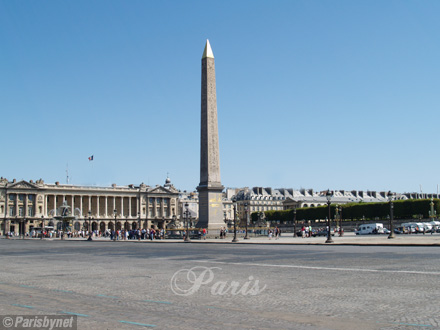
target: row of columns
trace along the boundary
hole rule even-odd
[[[146,209],[140,209],[140,199],[129,196],[100,196],[68,195],[46,195],[45,210],[45,214],[48,215],[51,210],[50,198],[53,200],[53,209],[56,209],[62,205],[63,201],[67,201],[68,205],[70,206],[73,214],[76,207],[80,209],[80,217],[87,217],[90,210],[93,216],[97,217],[112,218],[114,215],[114,209],[117,209],[117,215],[121,217],[137,218],[140,214],[141,217],[166,217],[168,218],[172,216],[172,212],[169,198],[160,197],[161,201],[158,205],[158,199],[153,197],[153,204],[147,199]],[[102,215],[100,212],[101,206],[99,200],[104,197],[104,211]],[[128,214],[125,214],[124,205],[125,205],[124,200],[128,201]],[[88,209],[84,211],[84,197],[88,198],[87,203]],[[75,205],[75,197],[79,196],[79,205]],[[133,211],[133,199],[135,199],[136,209]],[[57,202],[57,197],[62,196],[62,202]],[[120,202],[118,206],[116,201],[118,197]],[[95,203],[96,207],[93,207],[93,200]],[[108,203],[110,198],[112,202]],[[109,203],[112,206],[109,208]]]
[[[75,214],[75,210],[77,207],[80,211],[80,217],[87,217],[89,211],[91,211],[91,215],[97,217],[112,218],[114,215],[114,211],[116,208],[118,216],[123,217],[136,218],[140,212],[139,205],[139,199],[136,198],[136,208],[133,213],[132,200],[135,198],[131,196],[95,196],[87,195],[89,196],[79,195],[46,195],[46,200],[45,204],[46,208],[46,212],[47,216],[51,210],[51,205],[53,204],[53,209],[56,210],[66,201],[71,208],[72,214]],[[124,200],[128,200],[128,211],[125,215],[124,204]],[[100,201],[103,197],[104,201],[103,215],[100,212],[101,208]],[[79,205],[75,204],[75,197],[79,197]],[[62,202],[57,202],[57,197],[62,197]],[[120,202],[118,207],[116,201],[117,197]],[[84,210],[84,204],[87,204],[87,210]],[[84,198],[87,198],[87,203],[84,203]],[[96,207],[92,204],[94,200]],[[109,210],[109,204],[112,206]],[[111,198],[111,203],[108,202]]]
[[[79,208],[80,212],[80,217],[88,216],[88,212],[91,211],[93,216],[97,217],[112,218],[114,215],[114,209],[117,209],[117,215],[123,217],[136,218],[140,215],[142,217],[165,217],[170,218],[176,213],[171,208],[170,198],[160,197],[161,201],[158,204],[158,199],[154,197],[150,197],[146,202],[146,208],[140,209],[140,199],[132,196],[109,196],[61,195],[52,194],[46,195],[44,203],[37,203],[37,194],[11,193],[6,193],[4,215],[6,217],[16,216],[25,217],[41,217],[41,215],[49,216],[51,209],[57,210],[66,200],[71,209],[72,213],[75,214],[75,208]],[[101,211],[101,201],[102,197],[104,202],[103,214]],[[87,210],[84,209],[84,198],[87,198]],[[13,204],[10,200],[10,195],[15,195]],[[13,215],[8,214],[12,206],[14,209]],[[20,203],[19,195],[23,195],[23,203]],[[75,204],[75,197],[79,197],[79,203]],[[61,197],[63,201],[57,202],[57,197]],[[29,202],[29,196],[33,196],[33,200]],[[33,207],[31,213],[29,213],[29,206]],[[20,215],[20,207],[23,206],[23,211]],[[41,207],[37,211],[37,204]],[[133,206],[134,202],[136,206],[134,210]],[[119,198],[119,205],[116,204]],[[95,208],[92,202],[95,202]]]
[[[90,222],[91,224],[92,230],[97,230],[104,231],[108,229],[114,229],[115,225],[115,222],[110,220],[98,220],[94,221],[93,218]],[[116,220],[116,230],[125,229],[130,230],[139,228],[139,221],[133,221]],[[161,229],[166,227],[166,221],[157,221],[145,220],[141,222],[140,228],[145,229],[150,228]],[[78,222],[81,227],[85,224],[86,228],[88,228],[88,221],[83,222]],[[78,230],[75,227],[75,223],[74,221],[72,230]]]
[[[5,208],[4,212],[6,217],[10,216],[9,212],[12,206],[14,208],[14,212],[13,216],[28,217],[32,217],[36,215],[36,194],[11,193],[10,194],[6,194],[5,199]],[[10,196],[15,196],[13,205],[10,205]],[[29,202],[29,196],[33,196],[33,200],[30,204]],[[23,214],[20,215],[20,206],[24,207],[23,208]],[[29,214],[29,206],[32,206],[32,214]],[[23,196],[23,201],[21,204],[20,201],[19,196]]]

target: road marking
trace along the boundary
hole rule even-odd
[[[434,327],[431,325],[417,324],[403,323],[393,322],[392,324],[407,326],[423,327]]]
[[[99,294],[96,296],[101,297],[110,298],[114,299],[118,299],[118,297],[114,296],[110,296],[102,294]]]
[[[54,291],[68,293],[73,293],[73,291],[65,290],[57,289],[52,290]]]
[[[84,317],[89,317],[89,315],[82,314],[78,313],[63,311],[59,311],[59,313],[71,315],[74,315]]]
[[[170,302],[161,301],[147,300],[143,300],[143,302],[148,302],[162,304],[173,304]]]
[[[16,304],[12,304],[12,306],[22,307],[24,308],[33,309],[36,307],[26,305]]]
[[[141,326],[148,327],[156,327],[156,325],[149,324],[145,324],[136,322],[124,321],[121,320],[118,322],[128,324]]]
[[[248,263],[231,262],[227,262],[208,260],[193,260],[194,262],[205,263],[223,264],[245,266],[269,267],[278,268],[285,268],[308,269],[317,270],[336,271],[340,271],[365,272],[388,273],[418,274],[419,275],[440,275],[440,272],[425,272],[421,271],[399,270],[384,270],[374,269],[352,268],[325,267],[309,266],[292,265],[272,264]]]

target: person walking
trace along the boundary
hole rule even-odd
[[[279,238],[279,229],[276,225],[275,232],[275,239],[278,240]]]

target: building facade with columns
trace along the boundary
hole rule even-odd
[[[80,186],[56,183],[47,185],[43,180],[31,181],[10,181],[0,177],[0,207],[1,233],[13,232],[22,234],[29,232],[34,228],[41,228],[47,226],[52,226],[56,229],[61,227],[58,217],[63,206],[67,206],[72,218],[70,225],[72,231],[87,229],[90,221],[91,229],[95,231],[117,230],[122,229],[152,228],[161,229],[174,219],[178,211],[178,201],[179,193],[168,178],[163,186],[157,185],[153,187],[143,184],[138,185],[118,186],[114,184],[110,187]]]

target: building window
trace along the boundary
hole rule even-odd
[[[19,207],[19,216],[24,216],[24,211],[23,207]]]
[[[9,210],[9,216],[14,216],[15,214],[14,215],[14,210],[15,209],[11,208]]]
[[[24,195],[22,194],[19,195],[19,200],[22,201],[24,200]]]
[[[14,201],[15,199],[15,195],[9,195],[9,199],[10,201]]]
[[[33,207],[29,206],[28,209],[28,216],[34,216]]]
[[[150,204],[154,203],[154,198],[150,197],[149,200],[149,202]]]
[[[34,195],[28,195],[28,200],[30,201],[34,201]]]

